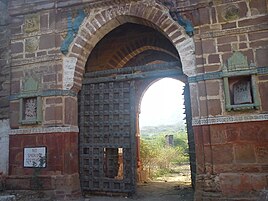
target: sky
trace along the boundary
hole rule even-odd
[[[163,78],[152,85],[148,88],[144,95],[142,99],[141,106],[140,121],[139,123],[141,128],[145,126],[171,125],[176,124],[183,124],[184,122],[183,118],[185,117],[184,112],[184,101],[182,93],[183,93],[183,89],[184,83],[180,81],[170,78]]]

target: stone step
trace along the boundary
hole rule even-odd
[[[0,201],[16,201],[16,199],[15,195],[4,195],[0,196]]]
[[[260,197],[258,201],[268,201],[268,190],[263,190],[260,195]]]

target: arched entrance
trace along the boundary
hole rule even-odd
[[[137,94],[138,98],[137,107],[138,107],[137,112],[138,110],[137,117],[137,122],[139,122],[140,115],[139,117],[139,115],[141,111],[141,103],[144,95],[150,87],[151,86],[155,83],[165,78],[173,79],[181,82],[184,83],[183,89],[183,93],[181,94],[177,94],[177,97],[178,96],[182,95],[184,99],[183,104],[184,111],[186,124],[186,129],[188,141],[188,148],[189,158],[191,173],[191,184],[193,189],[195,189],[196,179],[196,156],[194,138],[194,133],[192,127],[192,117],[190,100],[189,85],[187,82],[186,77],[183,75],[178,75],[174,76],[167,76],[159,77],[155,79],[145,80],[141,80],[142,84],[139,89]],[[141,128],[139,124],[137,124],[137,131],[140,132]],[[138,133],[137,142],[141,139],[140,137],[140,133]],[[138,155],[137,159],[139,160],[140,156]],[[141,180],[143,179],[142,177]]]
[[[143,87],[153,79],[165,77],[180,77],[186,81],[182,68],[192,54],[192,42],[181,30],[177,23],[172,20],[168,14],[155,5],[139,4],[134,3],[123,8],[125,13],[120,13],[116,10],[106,10],[100,20],[100,16],[96,13],[95,18],[89,17],[83,24],[72,46],[68,57],[73,57],[77,59],[74,74],[73,90],[79,91],[81,88],[79,107],[80,149],[80,175],[82,191],[125,193],[132,193],[136,191],[137,151],[138,144],[137,137],[137,106],[140,92]],[[133,7],[144,7],[153,9],[152,15],[145,16],[137,10],[133,13]],[[192,72],[193,66],[189,64],[184,71]],[[183,57],[178,54],[178,50],[187,47],[182,53]],[[104,16],[111,18],[105,22]],[[100,25],[98,30],[96,25]]]

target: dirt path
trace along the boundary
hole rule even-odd
[[[158,181],[156,182],[151,182],[138,185],[137,190],[137,194],[131,197],[122,197],[100,196],[89,196],[85,198],[81,198],[76,200],[71,201],[193,201],[193,192],[192,188],[188,185],[183,184],[179,184],[179,182],[170,182]],[[35,193],[23,192],[25,193],[16,193],[16,201],[59,201],[57,200],[48,198],[41,198]]]
[[[85,199],[85,201],[129,201],[133,200],[138,201],[193,201],[193,191],[191,187],[186,185],[178,185],[178,182],[152,182],[140,185],[139,184],[137,191],[137,195],[127,198],[129,197],[114,197],[92,196]]]
[[[156,178],[155,181],[150,182],[141,184],[138,185],[137,190],[137,194],[131,197],[111,197],[95,196],[91,196],[85,199],[85,201],[142,201],[194,201],[194,192],[191,186],[190,174],[190,170],[188,165],[183,165],[176,168],[177,173],[172,174]]]

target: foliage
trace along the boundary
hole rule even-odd
[[[152,134],[148,135],[142,135],[141,142],[140,155],[143,167],[151,172],[151,176],[158,176],[166,174],[170,171],[171,164],[178,164],[185,163],[189,162],[187,133],[183,130],[178,131],[170,130],[163,131]],[[173,135],[174,142],[174,146],[167,145],[165,137],[167,135]]]

